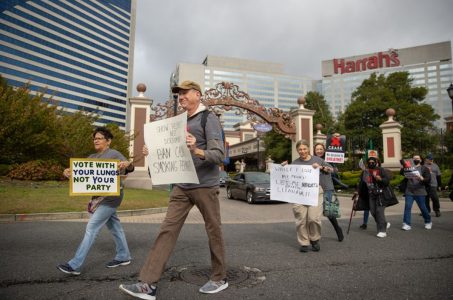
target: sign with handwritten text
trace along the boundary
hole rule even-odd
[[[186,142],[187,111],[177,116],[145,124],[144,129],[144,139],[149,151],[148,159],[149,163],[148,167],[150,172],[152,181],[154,185],[181,183],[199,183],[198,179],[190,151],[187,147]]]
[[[94,196],[114,196],[120,195],[120,175],[118,169],[119,160],[109,159],[76,158],[70,158],[70,169],[71,173],[70,182],[70,196],[85,196],[89,195]]]
[[[283,166],[279,164],[272,164],[270,173],[271,185],[271,199],[292,203],[301,204],[312,206],[318,206],[319,184],[319,169],[315,169],[310,165],[289,165]]]

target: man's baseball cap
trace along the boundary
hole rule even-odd
[[[202,93],[200,86],[200,85],[193,81],[183,81],[182,83],[176,86],[172,87],[172,92],[175,93],[179,93],[180,90],[188,90],[193,89],[199,91],[201,95]]]

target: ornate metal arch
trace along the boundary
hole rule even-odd
[[[215,88],[207,90],[202,97],[202,103],[216,113],[221,113],[224,111],[236,110],[235,114],[242,114],[247,116],[247,119],[253,123],[268,123],[272,125],[274,130],[289,137],[294,135],[296,132],[295,124],[291,117],[289,112],[285,112],[277,108],[267,108],[263,106],[255,99],[250,98],[248,94],[240,90],[238,86],[232,83],[224,82],[216,84]],[[157,104],[153,109],[155,112],[154,116],[151,116],[151,120],[156,120],[173,116],[174,114],[174,100],[169,100],[163,104]],[[183,111],[179,109],[177,114]]]

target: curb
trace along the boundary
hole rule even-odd
[[[23,214],[0,214],[0,222],[14,222],[31,221],[54,220],[80,219],[89,219],[89,212],[63,212],[61,213],[45,213]],[[145,215],[150,214],[163,213],[167,211],[167,207],[161,207],[159,208],[154,208],[134,210],[122,210],[116,212],[119,217],[134,216]]]

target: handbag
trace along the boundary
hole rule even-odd
[[[333,201],[332,199],[324,199],[323,204],[323,214],[324,216],[329,218],[330,217],[339,218],[341,217],[341,213],[339,205],[339,201],[337,196],[336,194],[332,194]]]
[[[398,204],[399,202],[393,190],[390,186],[385,186],[382,190],[382,195],[384,199],[384,206],[388,207],[391,206]]]

